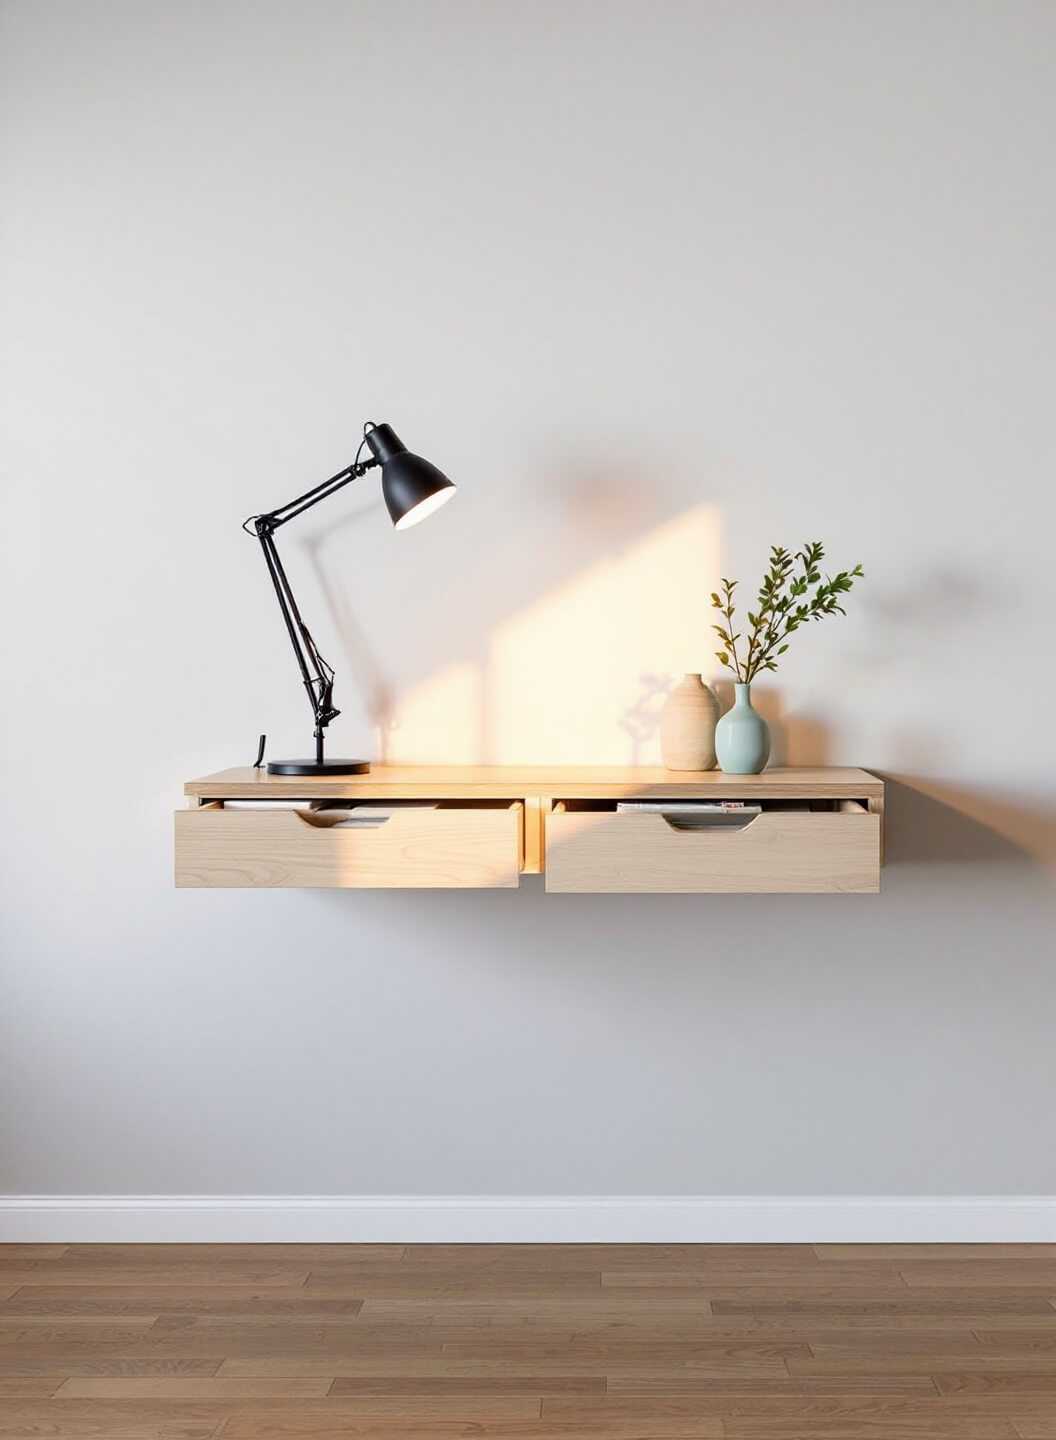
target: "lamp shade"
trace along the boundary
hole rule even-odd
[[[442,505],[455,493],[456,487],[438,468],[422,458],[408,451],[389,424],[379,424],[365,432],[365,441],[381,468],[381,485],[386,504],[396,529],[410,528]]]

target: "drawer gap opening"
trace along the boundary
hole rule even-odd
[[[328,801],[298,808],[297,813],[305,823],[320,828],[379,829],[400,814],[472,811],[508,812],[517,802],[498,800],[475,801],[469,800],[438,801],[418,800],[364,800],[351,802],[338,800]]]
[[[866,814],[868,802],[849,799],[726,797],[720,799],[650,796],[617,799],[571,798],[557,801],[554,808],[557,814],[575,813],[619,817],[636,815],[655,815],[661,817],[671,829],[681,831],[746,831],[760,816],[785,814],[796,815],[819,813]]]
[[[334,811],[379,810],[393,811],[508,810],[519,802],[515,797],[496,799],[428,799],[414,798],[354,799],[306,797],[277,799],[250,799],[232,798],[203,801],[199,808],[223,809],[252,813],[274,811],[295,811],[325,814]]]
[[[355,800],[335,798],[319,799],[246,800],[232,799],[209,803],[208,808],[233,812],[265,814],[284,811],[293,814],[307,826],[317,829],[341,829],[380,830],[394,818],[404,814],[429,814],[441,811],[506,812],[517,806],[518,801],[501,799],[371,799],[365,798]]]
[[[587,813],[610,814],[655,813],[676,816],[682,813],[689,816],[720,815],[736,816],[739,812],[743,815],[821,813],[843,811],[856,813],[866,809],[866,802],[858,800],[737,797],[724,797],[720,800],[649,796],[618,799],[564,798],[555,801],[554,809],[559,813]]]

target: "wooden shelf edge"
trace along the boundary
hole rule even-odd
[[[183,793],[197,799],[296,798],[385,799],[412,798],[463,799],[545,799],[552,797],[595,799],[670,797],[705,798],[727,794],[744,798],[821,799],[856,798],[883,802],[884,782],[866,770],[847,767],[778,767],[753,776],[726,775],[717,771],[699,773],[667,771],[658,767],[487,767],[402,766],[376,768],[367,775],[336,777],[277,777],[249,767],[232,768],[186,782]]]

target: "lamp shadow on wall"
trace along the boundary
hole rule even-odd
[[[343,653],[353,680],[361,695],[368,720],[376,735],[379,764],[388,764],[391,734],[395,723],[395,698],[392,684],[347,598],[324,560],[325,537],[320,532],[308,536],[303,542],[325,602],[340,638]],[[349,515],[336,528],[341,529],[357,522],[360,515]]]

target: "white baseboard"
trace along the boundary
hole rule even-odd
[[[1056,1242],[1056,1196],[887,1197],[735,1196],[191,1196],[0,1196],[0,1242],[230,1242],[409,1243],[504,1242],[717,1243],[928,1242]]]

